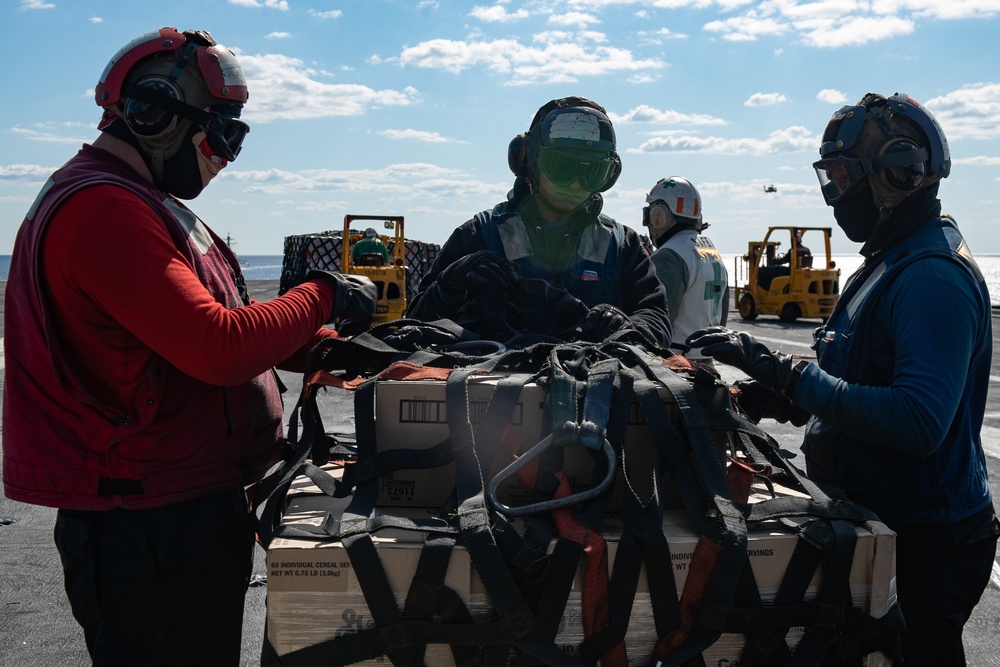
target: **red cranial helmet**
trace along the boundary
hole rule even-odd
[[[207,140],[215,154],[227,160],[234,160],[249,129],[239,118],[242,107],[248,98],[247,82],[234,54],[227,48],[216,43],[209,33],[204,31],[179,31],[169,27],[137,37],[121,48],[112,58],[102,73],[95,92],[95,102],[105,110],[108,123],[115,115],[123,120],[142,148],[155,162],[171,157],[179,148],[193,124],[206,132]]]

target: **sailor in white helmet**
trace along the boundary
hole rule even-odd
[[[658,180],[646,197],[647,206],[643,208],[643,225],[649,229],[649,237],[656,249],[652,256],[658,277],[665,287],[672,324],[672,350],[683,354],[693,361],[712,364],[712,358],[690,352],[684,342],[687,336],[694,331],[705,327],[726,324],[729,305],[728,274],[720,255],[710,239],[700,233],[709,225],[703,222],[701,197],[696,188],[687,179],[675,176]]]

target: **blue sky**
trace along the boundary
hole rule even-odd
[[[21,219],[46,177],[95,136],[99,114],[92,89],[109,58],[129,39],[164,26],[205,29],[236,53],[248,78],[251,96],[243,117],[252,127],[241,154],[191,206],[218,234],[233,236],[239,254],[282,254],[284,237],[341,228],[345,213],[405,215],[408,237],[441,244],[456,225],[503,199],[513,180],[506,161],[507,145],[546,100],[580,94],[606,106],[616,127],[623,176],[606,196],[605,213],[640,230],[645,194],[659,178],[680,174],[700,188],[708,234],[723,252],[740,253],[771,224],[832,225],[835,252],[855,253],[823,202],[813,168],[822,131],[833,111],[869,92],[906,92],[936,114],[949,140],[954,168],[940,190],[945,210],[956,217],[976,253],[1000,253],[1000,46],[1000,0],[819,0],[518,0],[473,2],[378,0],[173,0],[169,2],[90,0],[0,0],[0,31],[5,101],[0,107],[0,254],[9,254]]]

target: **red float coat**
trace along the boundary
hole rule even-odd
[[[242,280],[238,263],[229,248],[183,204],[149,184],[130,167],[106,151],[86,145],[45,186],[20,228],[15,244],[5,298],[5,385],[3,395],[3,479],[6,496],[17,501],[72,509],[150,508],[251,484],[282,456],[282,403],[273,367],[302,353],[331,331],[320,328],[333,308],[334,286],[312,280],[267,303],[244,303],[236,284]]]

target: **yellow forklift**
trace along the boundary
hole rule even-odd
[[[818,318],[824,321],[829,317],[839,298],[839,286],[840,270],[832,259],[830,247],[831,227],[776,226],[770,228],[762,241],[751,241],[748,245],[748,253],[736,259],[734,297],[743,320],[753,320],[759,315],[777,315],[783,322],[793,322],[800,318]],[[787,237],[789,250],[781,255],[777,251]],[[817,241],[822,243],[822,254],[813,255],[809,245],[819,248]]]
[[[347,214],[344,219],[341,265],[342,273],[367,276],[378,288],[378,300],[373,325],[402,318],[407,307],[407,273],[404,222],[403,216],[372,215],[357,215]],[[379,240],[388,248],[391,239],[392,249],[387,261],[382,253],[365,253],[355,258],[354,246],[365,239],[365,230],[352,230],[352,223],[359,221],[380,223],[385,233],[377,234]],[[366,229],[374,227],[367,225]]]

